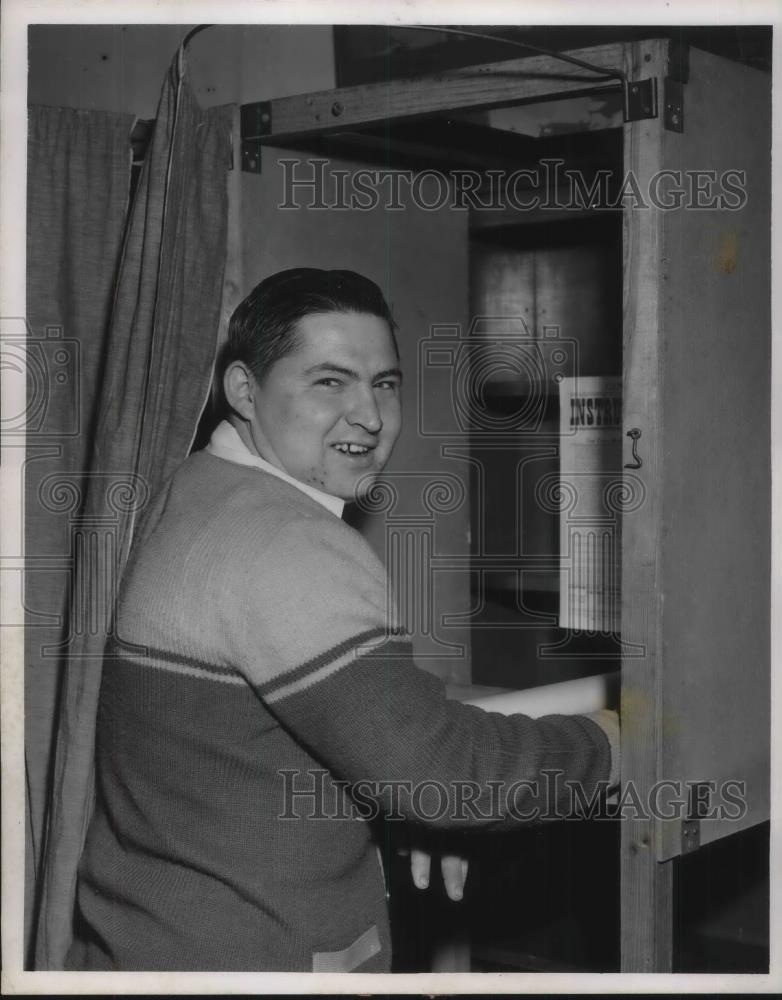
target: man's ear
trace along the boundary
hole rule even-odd
[[[257,384],[253,375],[248,366],[243,362],[238,360],[232,362],[227,366],[223,378],[223,389],[226,401],[232,410],[246,420],[251,420],[254,414],[253,400],[257,389]]]

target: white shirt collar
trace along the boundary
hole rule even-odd
[[[252,453],[242,440],[236,428],[227,420],[223,420],[213,432],[206,450],[214,456],[242,465],[258,468],[292,485],[341,518],[346,501],[321,491],[292,477],[260,457]]]

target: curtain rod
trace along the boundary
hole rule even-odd
[[[186,35],[181,44],[181,48],[186,48],[193,37],[202,31],[213,26],[212,24],[202,24],[196,26]]]

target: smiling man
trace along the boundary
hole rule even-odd
[[[401,426],[399,362],[391,313],[377,285],[350,271],[295,269],[269,277],[250,294],[233,315],[221,368],[227,414],[204,451],[189,456],[156,499],[139,529],[122,586],[104,668],[97,728],[97,801],[79,871],[77,934],[67,961],[71,969],[318,971],[388,971],[392,963],[383,871],[369,820],[380,812],[446,830],[510,826],[534,815],[547,771],[579,784],[588,799],[616,766],[615,722],[608,717],[506,717],[446,700],[442,682],[416,667],[390,601],[384,569],[364,539],[340,519],[344,503],[369,487],[390,456]],[[512,800],[497,797],[498,788],[515,788]],[[546,808],[565,808],[565,799],[546,800]]]
[[[238,308],[232,320],[230,340],[225,356],[224,392],[231,411],[229,419],[247,450],[298,481],[342,500],[354,500],[358,483],[371,486],[370,474],[383,471],[401,429],[401,373],[392,317],[376,285],[350,272],[322,272],[298,268],[259,285]]]

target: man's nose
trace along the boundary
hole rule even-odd
[[[377,434],[382,427],[383,422],[374,391],[371,387],[357,389],[351,401],[351,405],[347,414],[348,422],[352,425],[359,425],[371,434]]]

